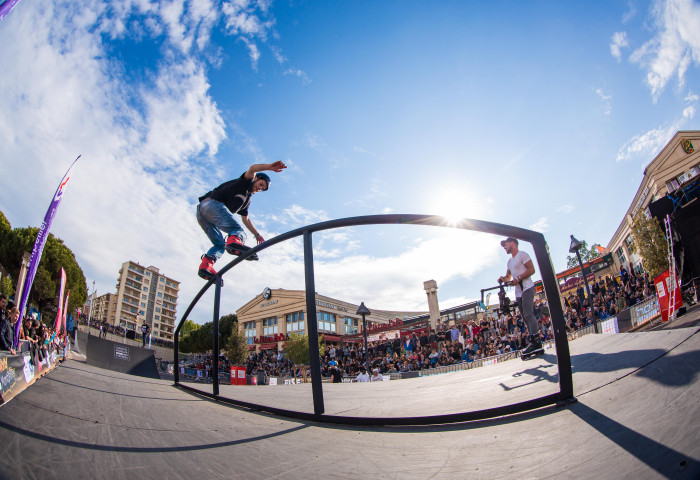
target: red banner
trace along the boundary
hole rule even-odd
[[[680,286],[677,282],[675,286],[673,286],[670,277],[668,269],[653,280],[656,287],[662,319],[663,322],[668,322],[670,316],[679,310],[682,306],[682,296]],[[674,299],[673,305],[670,305],[671,296]],[[675,292],[671,291],[675,288]],[[676,277],[676,283],[678,280]]]

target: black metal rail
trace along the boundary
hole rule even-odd
[[[252,248],[223,267],[212,280],[208,281],[195,297],[180,320],[174,334],[174,382],[176,386],[225,403],[300,419],[342,424],[369,425],[431,425],[480,420],[518,413],[551,405],[574,402],[571,360],[566,331],[566,327],[555,274],[544,237],[541,233],[516,227],[478,220],[464,219],[454,222],[439,216],[407,214],[392,214],[343,218],[319,223],[296,229],[280,235]],[[314,232],[346,227],[381,224],[422,225],[461,229],[482,232],[504,237],[513,237],[532,244],[544,287],[553,327],[559,374],[559,392],[523,402],[481,410],[444,415],[413,417],[351,417],[325,414],[318,347],[318,333],[316,319],[315,284],[312,236]],[[215,296],[213,310],[213,359],[219,359],[219,314],[221,285],[224,274],[251,255],[277,244],[300,236],[303,237],[306,301],[314,413],[286,410],[222,397],[219,393],[218,363],[214,360],[213,393],[204,392],[179,383],[179,331],[194,307],[209,288],[215,284]]]

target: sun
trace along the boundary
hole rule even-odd
[[[439,215],[443,217],[451,224],[457,224],[461,220],[465,218],[473,218],[474,210],[474,202],[469,193],[459,189],[453,189],[441,192],[436,197],[434,205],[434,211]]]

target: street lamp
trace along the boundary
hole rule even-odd
[[[589,299],[589,305],[593,312],[593,317],[594,329],[596,334],[598,333],[597,316],[593,307],[593,302],[590,289],[579,252],[583,244],[579,241],[572,235],[570,235],[571,241],[569,253],[575,253],[577,257],[580,267],[586,289],[587,295]]]
[[[369,368],[367,360],[368,360],[367,337],[367,330],[366,315],[370,315],[371,311],[364,305],[364,302],[362,302],[358,309],[356,313],[362,316],[363,329],[364,339],[364,354],[365,368]]]

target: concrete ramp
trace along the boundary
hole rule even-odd
[[[667,332],[589,335],[570,342],[577,403],[563,407],[549,407],[523,414],[480,422],[418,427],[353,427],[295,420],[217,403],[174,387],[169,381],[140,378],[69,360],[0,408],[0,442],[6,455],[0,455],[0,478],[183,479],[417,479],[440,478],[478,480],[525,479],[700,479],[700,334],[697,327]],[[549,354],[545,358],[527,362],[516,360],[465,372],[424,378],[363,384],[324,384],[324,392],[334,413],[348,409],[358,415],[405,415],[421,409],[426,413],[473,406],[505,404],[515,395],[537,395],[553,387],[556,358]],[[230,395],[274,403],[285,400],[287,408],[308,409],[309,385],[231,387]]]
[[[143,348],[124,344],[101,338],[88,334],[86,344],[86,350],[87,364],[93,366],[100,368],[128,374],[157,379],[160,378],[157,369],[153,350]]]

